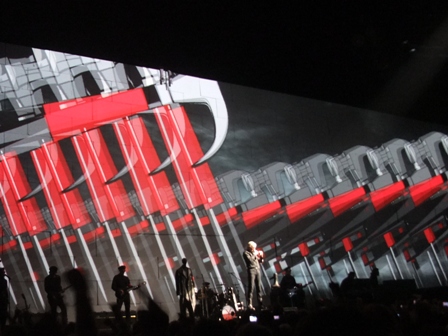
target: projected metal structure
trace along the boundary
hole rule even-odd
[[[109,283],[118,265],[126,262],[134,281],[148,283],[141,293],[152,296],[175,317],[177,308],[173,273],[181,258],[187,257],[198,281],[209,281],[217,291],[227,287],[236,287],[242,296],[245,291],[245,270],[241,254],[248,240],[257,240],[268,257],[263,270],[263,289],[268,294],[271,274],[289,266],[305,280],[314,279],[314,285],[309,288],[313,295],[327,295],[328,277],[338,280],[349,270],[355,270],[362,277],[373,263],[392,278],[415,278],[420,286],[429,283],[445,284],[447,279],[442,267],[446,260],[446,168],[448,145],[446,134],[427,134],[414,143],[395,139],[375,149],[359,146],[347,150],[340,155],[316,154],[297,163],[274,162],[251,172],[236,170],[215,177],[207,162],[219,149],[226,137],[228,122],[226,105],[216,82],[161,71],[43,50],[5,46],[6,56],[0,62],[1,107],[0,116],[1,143],[0,176],[2,215],[2,261],[8,272],[18,280],[11,288],[14,304],[18,304],[18,292],[31,296],[35,312],[46,310],[42,281],[51,263],[61,268],[82,267],[88,271],[92,294],[97,311],[107,310],[114,299]],[[215,137],[208,150],[204,151],[185,107],[194,104],[205,106],[213,118]],[[137,293],[132,299],[137,307],[142,299]]]

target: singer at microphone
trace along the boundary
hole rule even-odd
[[[251,240],[248,244],[246,249],[243,254],[243,258],[246,264],[248,279],[247,304],[248,309],[252,310],[256,309],[253,306],[253,292],[255,288],[259,305],[260,310],[262,308],[261,285],[260,265],[263,261],[263,252],[259,250],[256,250],[257,244]]]

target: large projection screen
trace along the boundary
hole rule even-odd
[[[131,295],[133,310],[144,306],[149,295],[175,320],[178,310],[174,273],[186,257],[199,289],[206,281],[218,295],[232,289],[244,305],[247,288],[247,276],[242,254],[249,241],[255,241],[265,254],[262,270],[262,291],[268,303],[274,273],[281,279],[283,270],[289,266],[298,283],[311,283],[305,290],[309,300],[333,297],[328,283],[339,283],[352,271],[359,279],[368,278],[373,267],[379,268],[380,281],[412,281],[417,288],[435,287],[447,284],[447,201],[448,127],[365,110],[177,74],[164,70],[147,68],[58,52],[0,43],[0,185],[1,261],[11,281],[10,291],[12,308],[23,305],[23,297],[27,298],[31,311],[37,313],[49,310],[42,282],[51,266],[57,266],[62,274],[72,268],[82,268],[86,275],[95,312],[107,312],[116,299],[110,285],[119,265],[125,264],[132,284],[147,283]],[[65,298],[71,310],[75,301],[68,290]]]

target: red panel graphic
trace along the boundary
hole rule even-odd
[[[238,214],[236,208],[232,207],[234,208],[231,208],[227,211],[225,211],[215,216],[218,222],[220,225],[224,225],[227,224],[228,219],[231,220],[229,219],[236,218],[234,217]]]
[[[348,253],[349,252],[353,249],[353,244],[350,238],[348,237],[344,237],[342,241],[345,249]]]
[[[412,260],[409,250],[405,249],[404,251],[403,249],[403,254],[405,258],[406,261],[408,262]]]
[[[432,229],[430,228],[426,228],[424,231],[425,236],[428,242],[428,243],[433,244],[436,239],[436,238]]]
[[[310,252],[309,249],[308,245],[305,243],[300,243],[299,246],[300,253],[301,253],[303,257],[304,257],[308,256]]]
[[[141,118],[133,118],[129,120],[125,120],[125,124],[129,134],[130,134],[130,140],[147,177],[154,199],[157,205],[157,209],[160,211],[162,216],[166,215],[179,209],[179,206],[165,172],[160,172],[154,175],[149,174],[162,164],[161,163],[150,137]]]
[[[96,169],[95,165],[90,155],[86,144],[82,136],[76,136],[71,138],[82,169],[95,207],[100,221],[104,222],[114,217],[113,211],[109,204],[107,197],[103,188],[103,184]]]
[[[13,235],[16,236],[27,232],[25,224],[23,220],[17,203],[13,193],[12,189],[4,172],[4,163],[0,161],[0,178],[1,194],[1,198],[6,215]]]
[[[434,177],[427,181],[422,182],[413,186],[409,188],[411,196],[414,202],[415,206],[418,206],[438,191],[440,190],[443,185],[443,181],[442,176],[439,175]]]
[[[363,196],[365,195],[365,191],[363,186],[352,191],[336,196],[328,201],[331,209],[335,217],[340,215],[342,213],[361,201]]]
[[[30,193],[31,189],[28,183],[25,173],[17,156],[3,156],[3,161],[1,162],[4,170],[5,175],[10,185],[16,202],[24,222],[30,235],[32,235],[48,230],[40,212],[40,209],[35,199],[31,198],[23,201],[18,201]]]
[[[54,222],[57,229],[60,229],[70,224],[70,221],[65,210],[64,206],[55,182],[48,167],[48,165],[45,159],[42,149],[39,148],[31,152],[31,156],[33,160],[39,179],[43,188],[43,191],[52,216]]]
[[[394,246],[395,244],[395,240],[391,232],[387,232],[387,233],[383,235],[384,239],[385,239],[386,243],[389,248]]]
[[[373,191],[369,194],[373,205],[376,211],[380,210],[402,195],[402,194],[405,189],[404,182],[400,181],[389,186]]]
[[[157,120],[167,148],[171,156],[172,161],[176,174],[187,204],[190,209],[203,205],[208,209],[222,203],[223,201],[213,175],[207,162],[197,167],[193,167],[193,164],[203,157],[203,152],[183,107],[179,107],[172,109],[168,106],[160,107],[155,109]]]
[[[304,200],[291,204],[286,207],[286,211],[288,215],[290,221],[293,223],[314,211],[320,207],[321,207],[324,199],[321,193],[317,195],[313,196]]]
[[[97,175],[102,183],[102,186],[107,197],[110,205],[118,221],[123,221],[135,215],[135,213],[128,197],[122,181],[118,180],[112,183],[105,183],[118,173],[109,151],[102,135],[98,129],[94,129],[82,134],[89,151],[90,156],[93,161]]]
[[[248,230],[257,224],[271,217],[276,214],[281,207],[280,202],[276,201],[277,202],[270,203],[245,212],[242,214],[243,220]]]
[[[137,156],[133,144],[131,143],[129,135],[123,122],[118,122],[114,124],[114,129],[127,166],[129,169],[130,175],[142,208],[143,214],[147,216],[158,211],[158,207],[150,188],[147,176],[145,173],[141,162]]]
[[[52,175],[65,209],[72,225],[76,229],[90,222],[90,218],[87,213],[85,206],[78,189],[74,189],[63,193],[64,190],[74,183],[74,179],[71,173],[67,162],[58,143],[43,143],[42,151]]]
[[[128,228],[128,231],[131,236],[134,236],[144,232],[149,232],[149,225],[148,221],[142,221],[136,225],[132,226]]]
[[[100,126],[106,122],[110,122],[149,109],[142,89],[136,89],[123,92],[115,93],[105,96],[97,96],[81,98],[67,101],[48,104],[44,105],[46,121],[54,140],[58,140],[81,133],[82,131],[91,129]]]

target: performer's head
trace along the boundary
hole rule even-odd
[[[187,263],[187,259],[185,258],[182,259],[182,263],[185,267]]]
[[[291,273],[291,269],[288,265],[288,267],[284,269],[284,271],[286,275],[290,275]]]
[[[247,250],[251,251],[251,252],[255,251],[255,250],[257,246],[257,244],[253,241],[249,241],[247,245]]]
[[[118,267],[118,271],[121,273],[124,273],[126,270],[126,266],[124,265],[122,265]]]
[[[55,266],[50,266],[49,271],[50,274],[56,274],[58,270],[59,269]]]

